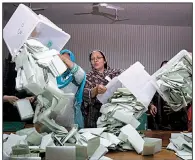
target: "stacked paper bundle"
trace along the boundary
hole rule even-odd
[[[33,39],[29,39],[23,47],[19,54],[13,59],[16,65],[17,73],[16,84],[16,88],[19,90],[24,88],[36,95],[41,93],[42,91],[43,93],[43,88],[46,84],[44,81],[48,79],[48,75],[50,72],[53,76],[51,76],[50,77],[51,81],[52,79],[51,77],[53,77],[53,79],[54,85],[56,82],[54,81],[55,77],[60,75],[65,72],[67,68],[66,66],[58,56],[59,52],[53,49],[51,50],[38,41]]]
[[[34,159],[39,160],[42,153],[46,152],[46,159],[51,160],[64,160],[65,155],[68,160],[87,160],[85,159],[94,160],[111,160],[110,158],[103,156],[108,152],[108,148],[113,148],[119,144],[123,150],[135,150],[138,154],[147,155],[152,155],[157,152],[161,151],[162,143],[162,139],[152,138],[142,138],[139,134],[136,129],[129,124],[121,128],[119,136],[115,136],[114,134],[106,132],[106,128],[87,128],[79,130],[77,125],[73,125],[71,130],[67,133],[55,133],[53,132],[49,134],[45,132],[41,133],[38,133],[35,128],[29,128],[18,131],[14,134],[7,135],[3,134],[3,155],[4,159],[9,159],[10,157],[16,159]],[[58,155],[58,157],[55,156]]]
[[[167,149],[175,151],[175,154],[179,157],[185,160],[192,160],[192,133],[186,133],[182,132],[180,133],[173,133],[171,134],[170,143],[168,144]]]
[[[190,54],[185,50],[182,50],[165,65],[155,73],[152,76],[154,85],[161,96],[167,103],[169,107],[171,107],[173,111],[179,111],[182,107],[186,107],[192,100],[192,58]]]
[[[41,153],[45,152],[46,159],[51,160],[63,160],[66,155],[66,159],[73,160],[84,160],[88,159],[92,160],[96,159],[97,160],[110,160],[110,158],[104,156],[108,151],[107,147],[101,144],[100,143],[100,137],[96,135],[91,134],[90,131],[82,132],[78,133],[78,125],[73,125],[72,129],[67,134],[63,133],[54,133],[47,134],[46,132],[42,133],[39,133],[33,128],[24,129],[16,132],[16,134],[4,135],[3,151],[3,158],[6,159],[12,158],[13,159],[33,159],[37,160],[41,159]],[[103,132],[102,128],[99,134]],[[58,157],[55,156],[58,155]]]
[[[144,111],[145,113],[145,107],[139,102],[137,100],[134,95],[129,92],[128,89],[124,88],[118,88],[116,92],[114,92],[113,96],[107,101],[110,102],[105,104],[101,107],[100,111],[102,114],[102,116],[98,118],[97,125],[97,127],[107,127],[107,132],[112,133],[119,136],[120,128],[127,124],[131,124],[134,128],[137,128],[140,124],[141,123],[137,120]]]

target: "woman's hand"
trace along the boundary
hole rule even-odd
[[[157,109],[156,106],[155,106],[152,104],[151,104],[149,109],[150,113],[154,118],[156,114],[157,113]]]
[[[67,62],[66,61],[68,58],[67,57],[60,54],[58,54],[58,55],[63,62]]]
[[[107,88],[106,87],[102,85],[98,85],[97,88],[98,95],[99,94],[104,94],[106,92]]]
[[[43,126],[43,124],[39,122],[36,122],[34,125],[35,128],[38,133],[41,133],[41,129]]]
[[[64,54],[62,55],[60,54],[58,55],[62,61],[66,64],[68,68],[72,69],[74,65],[74,63],[70,60],[70,56],[68,54]]]
[[[19,98],[15,96],[5,96],[7,95],[3,96],[3,101],[5,102],[9,102],[10,104],[14,104],[18,99],[19,101]]]
[[[24,98],[30,101],[30,103],[33,103],[35,99],[35,97],[33,96],[29,97]]]
[[[97,96],[98,92],[98,87],[97,86],[91,89],[91,97],[93,98]]]
[[[107,88],[105,86],[101,85],[95,85],[97,86],[91,89],[91,94],[92,98],[96,97],[98,94],[102,94],[106,92]]]

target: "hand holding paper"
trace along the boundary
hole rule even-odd
[[[98,94],[104,94],[106,92],[107,88],[104,86],[100,84],[101,85],[97,85]]]

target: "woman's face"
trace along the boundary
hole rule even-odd
[[[97,51],[96,51],[92,53],[91,58],[91,63],[93,67],[99,71],[103,69],[104,69],[104,64],[106,63],[101,53]]]

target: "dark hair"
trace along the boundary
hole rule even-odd
[[[108,69],[107,68],[107,62],[105,56],[103,52],[99,50],[95,50],[91,52],[89,56],[89,60],[91,63],[91,57],[93,52],[97,51],[98,52],[102,55],[103,58],[106,63],[104,64],[104,68]]]
[[[162,62],[160,66],[161,67],[169,61],[166,60]]]

